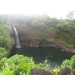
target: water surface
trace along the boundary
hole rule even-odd
[[[36,64],[37,63],[43,63],[46,58],[48,59],[51,66],[51,67],[55,67],[59,66],[62,62],[62,61],[66,59],[70,59],[71,56],[75,54],[73,53],[68,52],[64,51],[61,51],[61,49],[57,49],[52,47],[25,47],[21,48],[13,48],[11,51],[10,57],[11,56],[15,54],[21,54],[26,56],[33,57]]]

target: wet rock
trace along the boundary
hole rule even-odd
[[[47,71],[40,69],[32,68],[34,69],[31,69],[30,75],[54,75],[48,71]]]
[[[58,74],[59,75],[74,75],[72,69],[68,68],[62,68]]]

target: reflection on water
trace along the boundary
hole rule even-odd
[[[48,59],[50,64],[51,64],[51,67],[55,67],[56,65],[56,67],[61,64],[62,61],[66,59],[70,59],[71,56],[75,54],[73,53],[68,52],[64,51],[61,51],[61,49],[58,49],[50,47],[37,47],[39,48],[33,47],[25,47],[23,48],[19,48],[21,49],[18,48],[19,49],[14,48],[11,50],[11,52],[10,56],[14,55],[15,54],[22,54],[26,56],[33,57],[36,64],[37,63],[43,63],[46,58]]]

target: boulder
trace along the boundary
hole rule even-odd
[[[62,68],[58,74],[59,75],[74,75],[72,69],[68,68]]]
[[[48,71],[47,71],[40,69],[32,68],[30,74],[31,75],[54,75]]]

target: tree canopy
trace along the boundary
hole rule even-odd
[[[4,24],[4,23],[2,19],[0,19],[0,47],[2,47],[1,50],[4,50],[5,49],[6,50],[6,54],[4,55],[8,55],[14,43],[13,37],[12,39],[10,36],[10,28],[12,27],[5,25]],[[2,49],[3,47],[4,49]],[[2,52],[4,51],[0,51]]]

